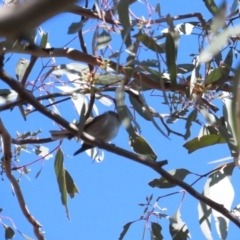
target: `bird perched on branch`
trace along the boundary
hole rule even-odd
[[[115,138],[118,132],[121,122],[118,114],[112,111],[108,111],[94,118],[88,118],[86,122],[83,131],[94,137],[102,140],[107,142]],[[50,131],[51,134],[53,139],[70,138],[74,137],[69,131],[65,130],[61,131]],[[82,147],[73,154],[76,155],[80,153],[89,149],[95,147],[91,145],[84,142],[83,141]]]

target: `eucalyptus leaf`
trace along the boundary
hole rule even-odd
[[[148,183],[152,187],[165,188],[169,188],[176,187],[177,185],[177,184],[169,182],[169,181],[162,177],[159,179],[155,179]],[[188,174],[191,174],[191,172],[186,169],[182,168],[178,169],[175,169],[167,172],[170,174],[175,178],[177,178],[179,180],[183,181]]]

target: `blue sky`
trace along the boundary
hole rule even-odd
[[[67,219],[65,210],[62,204],[54,170],[54,159],[52,158],[44,162],[40,161],[30,166],[31,172],[26,176],[21,177],[20,185],[24,194],[29,209],[36,219],[43,225],[42,230],[46,232],[46,239],[68,239],[73,240],[118,239],[124,225],[128,222],[139,219],[144,209],[137,204],[146,202],[145,197],[153,194],[153,205],[157,197],[182,189],[176,188],[167,190],[151,188],[148,183],[155,178],[159,177],[157,173],[147,167],[105,151],[105,160],[101,163],[95,163],[84,153],[73,158],[65,157],[64,165],[71,175],[79,189],[80,193],[68,201],[71,220]],[[145,121],[137,114],[137,120],[142,129],[142,135],[150,144],[158,156],[158,160],[167,159],[170,163],[164,168],[168,170],[185,167],[191,171],[202,174],[212,170],[214,166],[206,164],[210,161],[226,157],[230,155],[227,144],[218,145],[208,148],[199,150],[189,155],[182,146],[186,141],[171,134],[170,141],[163,137],[150,122]],[[11,221],[5,217],[11,218],[18,230],[35,240],[31,226],[22,215],[17,202],[7,178],[3,175],[0,185],[1,189],[0,206],[3,210],[0,216],[6,216],[1,218],[4,223],[11,226]],[[56,128],[52,121],[35,113],[29,115],[25,123],[18,111],[16,107],[12,112],[8,111],[1,112],[1,119],[14,138],[17,132],[44,130],[40,137],[48,137],[48,130]],[[66,35],[67,29],[70,24],[79,19],[69,14],[63,14],[50,20],[42,25],[43,30],[49,33],[49,40],[52,47],[61,47],[72,39],[75,35]],[[162,0],[161,5],[161,12],[164,17],[169,13],[173,16],[190,13],[201,12],[207,21],[212,15],[206,10],[203,1],[180,0]],[[182,220],[186,222],[193,239],[205,239],[199,227],[197,212],[197,200],[186,194],[181,209]],[[192,58],[188,55],[197,52],[197,36],[183,36],[180,41],[180,49],[178,55],[177,63],[190,63]],[[173,215],[181,203],[182,193],[160,199],[159,204],[160,208],[167,208],[166,214]],[[141,239],[146,222],[140,221],[132,225],[126,235],[124,240]],[[143,93],[149,105],[155,107],[160,113],[167,113],[167,109],[161,106],[163,99],[158,96],[150,96],[150,91]],[[79,118],[71,103],[65,103],[58,108],[62,115],[70,121]],[[118,146],[131,150],[128,144],[128,136],[125,129],[121,127],[119,134],[113,142]],[[72,141],[65,140],[62,146],[64,153],[71,156],[79,147],[79,143]],[[165,239],[170,239],[168,223],[168,219],[157,219],[152,216],[151,220],[159,223],[163,227],[162,234]],[[15,78],[15,65],[21,55],[15,54],[6,65],[6,70]],[[147,10],[142,3],[135,3],[130,7],[137,16],[147,16]],[[25,165],[39,158],[33,154],[23,153],[19,158],[21,162],[16,165]],[[238,228],[231,223],[228,239],[235,240]],[[41,60],[39,59],[37,64],[29,79],[34,80],[41,69]],[[231,180],[236,190],[240,188],[236,171]],[[199,125],[193,124],[191,138],[197,136],[200,130]],[[185,122],[180,122],[171,126],[174,130],[184,130]],[[206,178],[193,185],[201,193],[205,182]],[[91,48],[91,43],[92,32],[86,34],[87,47]],[[118,51],[121,40],[112,42],[112,48]],[[56,60],[56,64],[69,63],[73,61],[60,58]],[[79,49],[79,42],[75,40],[67,46]],[[233,207],[238,203],[239,195],[236,191]],[[190,176],[184,181],[191,183],[197,178]],[[54,149],[58,143],[48,144],[49,149]],[[195,21],[195,19],[173,22],[176,24],[189,21]],[[36,180],[35,176],[42,166],[42,170],[40,175]],[[98,104],[101,113],[107,109]],[[218,239],[214,226],[213,233],[214,239]],[[154,57],[150,51],[146,53],[148,58]],[[150,0],[150,4],[155,6],[158,2]],[[4,236],[3,228],[0,228],[0,236]],[[17,232],[15,239],[23,239]],[[151,238],[148,230],[145,239]],[[0,88],[7,88],[4,84],[0,83]],[[115,106],[111,106],[108,110],[113,110]],[[16,177],[20,177],[18,173],[14,173]],[[154,94],[162,95],[158,91]],[[157,14],[151,18],[157,18]]]

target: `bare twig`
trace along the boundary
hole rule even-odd
[[[41,231],[41,225],[30,213],[25,202],[22,192],[17,180],[15,178],[12,174],[11,167],[11,156],[12,158],[11,149],[11,137],[7,130],[5,128],[0,118],[0,134],[2,135],[4,150],[4,164],[6,175],[11,183],[18,200],[19,205],[24,215],[28,221],[32,224],[35,235],[39,240],[44,240],[44,237],[42,232]]]

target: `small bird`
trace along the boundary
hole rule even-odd
[[[107,142],[115,138],[118,132],[121,122],[118,114],[112,111],[108,111],[94,118],[88,118],[86,122],[84,128],[84,132],[85,132],[94,137],[102,140]],[[66,130],[62,130],[64,131],[50,131],[51,134],[53,139],[66,138],[66,137],[71,138],[74,136]],[[74,153],[74,156],[80,153],[89,149],[93,148],[95,147],[91,145],[84,142],[83,141],[82,147]]]

